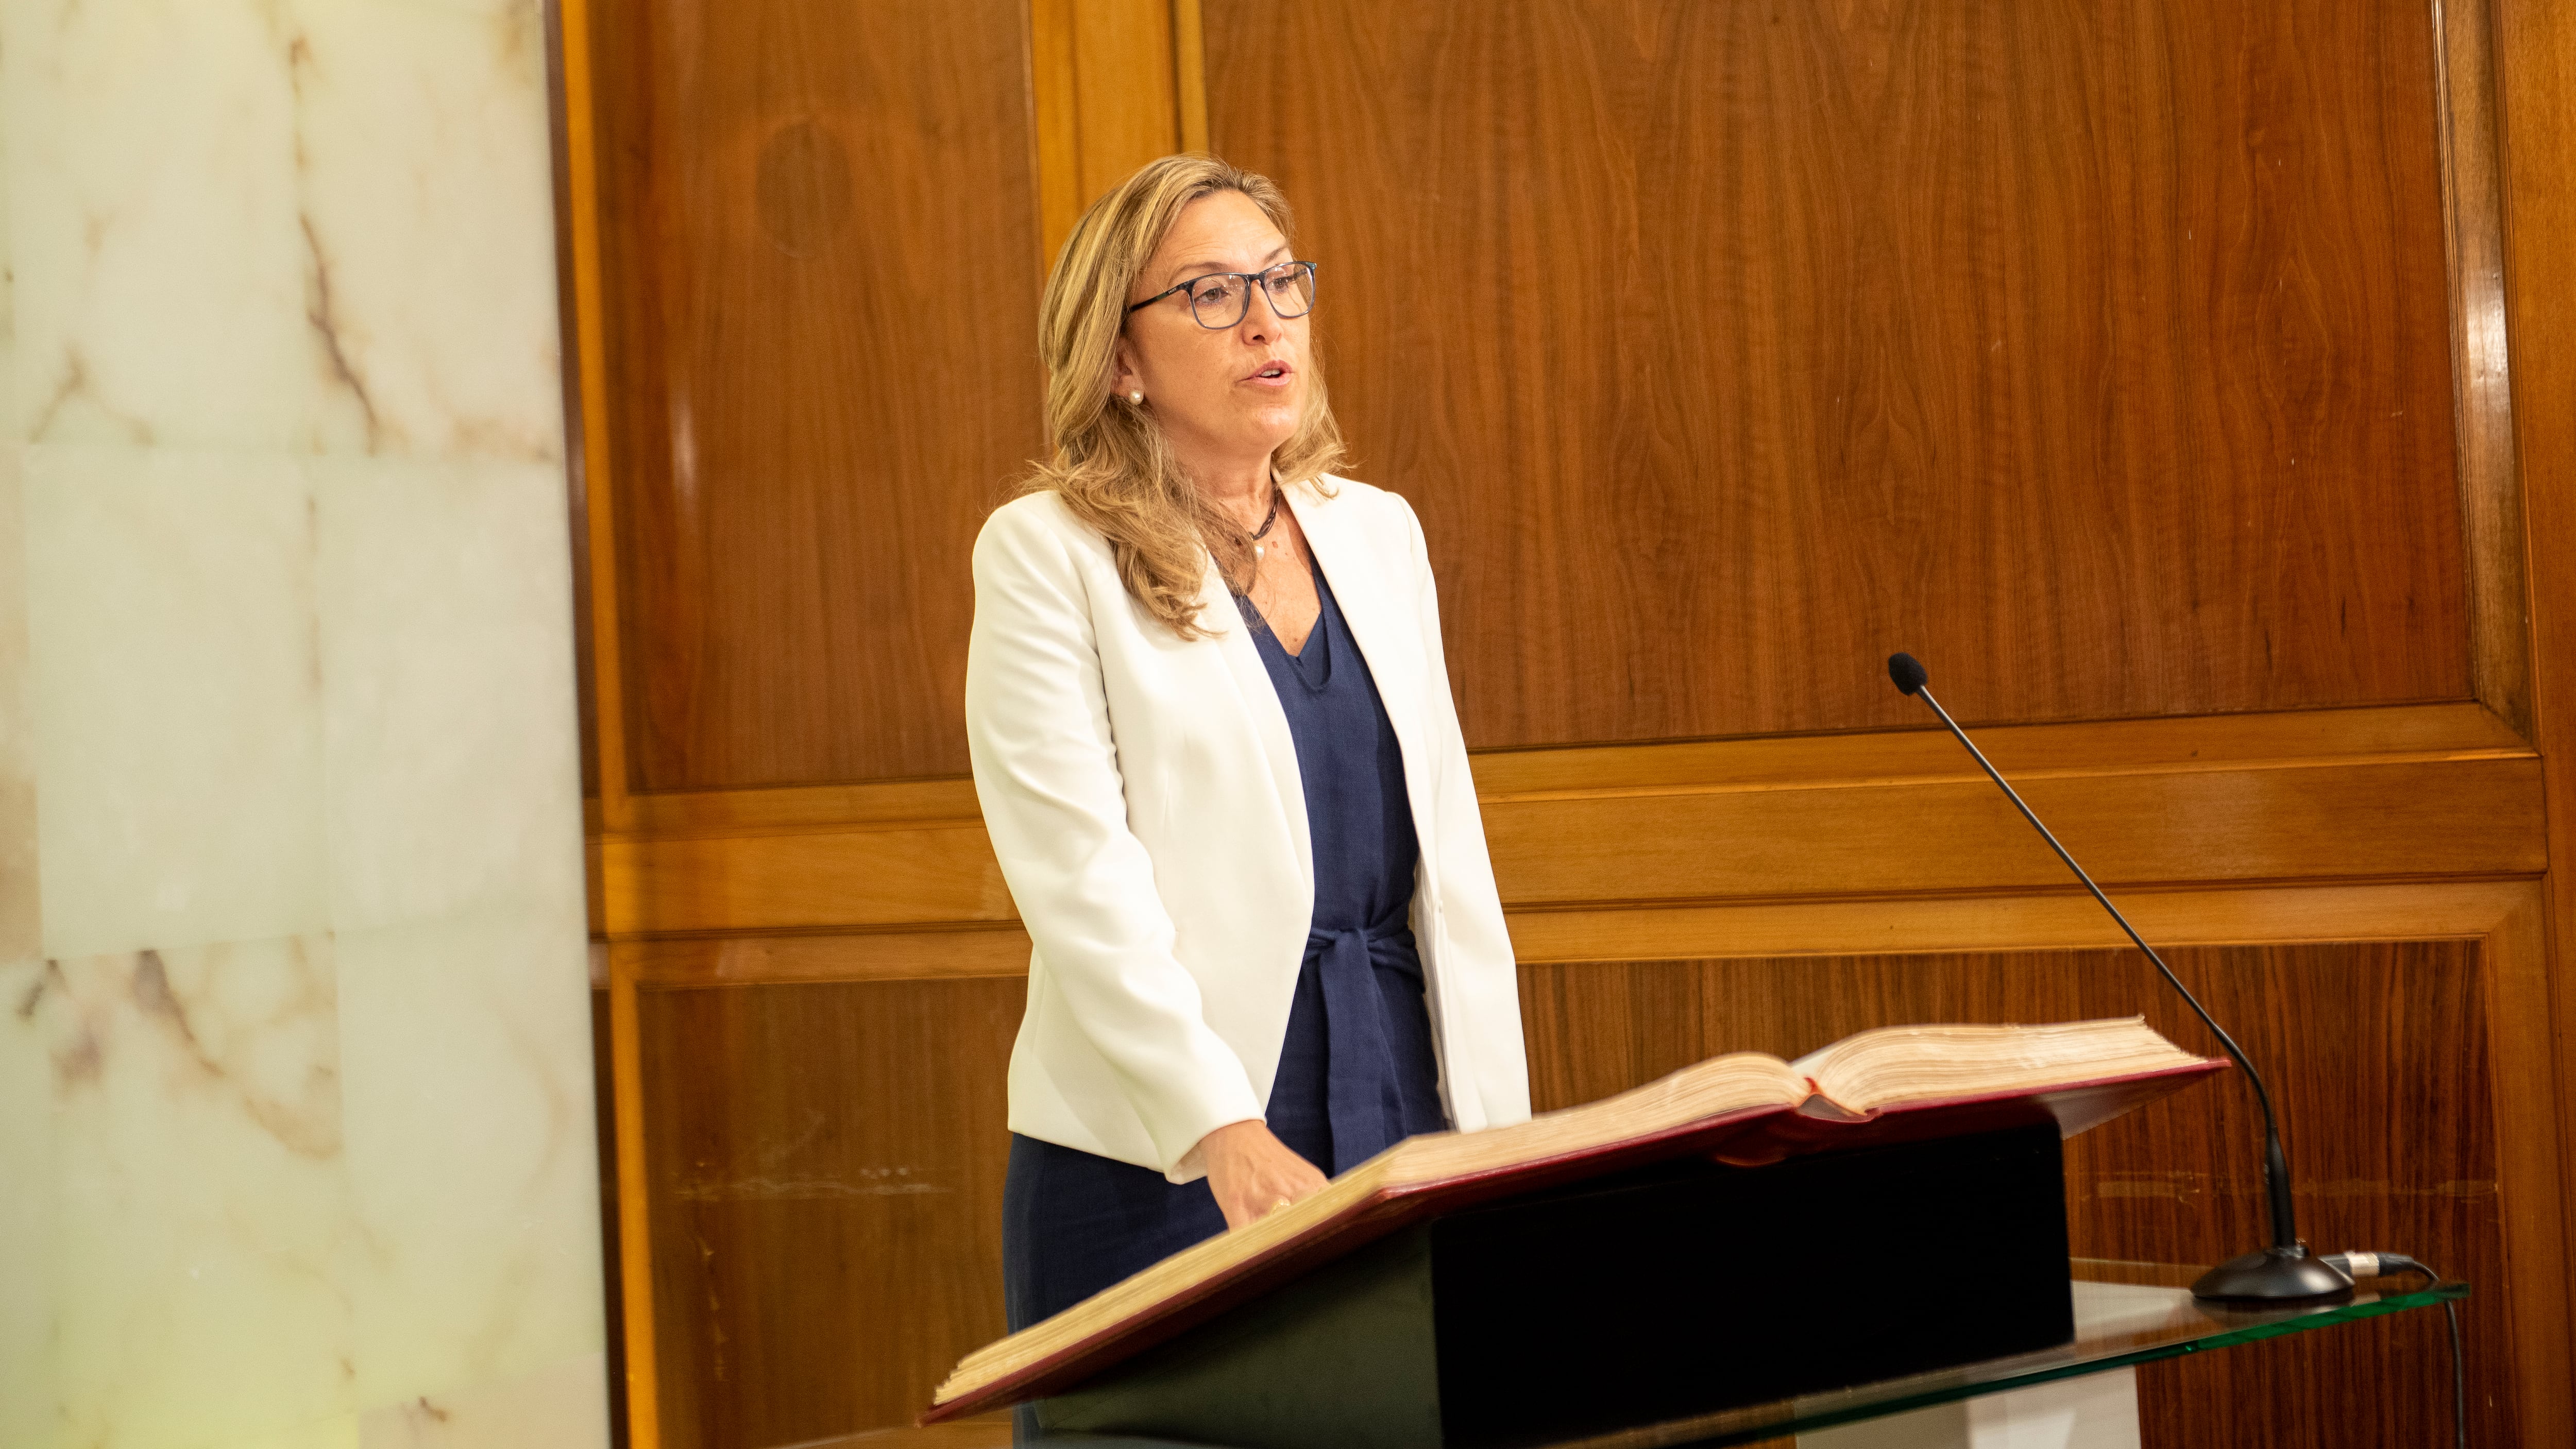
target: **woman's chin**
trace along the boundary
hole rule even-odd
[[[1273,450],[1285,444],[1296,432],[1299,421],[1299,409],[1293,401],[1266,403],[1251,410],[1243,420],[1242,432],[1248,441],[1258,441],[1263,448]]]
[[[1198,426],[1189,426],[1177,417],[1165,419],[1176,438],[1196,440],[1184,449],[1195,457],[1200,449],[1211,450],[1213,454],[1234,457],[1255,457],[1274,452],[1295,435],[1300,420],[1299,409],[1291,402],[1241,400],[1227,412],[1202,420]]]

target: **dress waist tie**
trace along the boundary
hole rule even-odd
[[[1406,911],[1401,906],[1384,919],[1362,927],[1311,931],[1308,952],[1317,953],[1326,1027],[1328,1078],[1327,1110],[1333,1142],[1332,1174],[1337,1175],[1393,1146],[1407,1135],[1395,1043],[1388,1032],[1381,972],[1401,978],[1408,990],[1419,994],[1425,985],[1415,937],[1406,924]]]

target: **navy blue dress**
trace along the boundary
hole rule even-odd
[[[1417,945],[1407,925],[1418,852],[1397,737],[1329,585],[1315,572],[1321,616],[1298,655],[1289,654],[1249,602],[1237,597],[1286,714],[1302,778],[1315,871],[1315,912],[1265,1120],[1276,1136],[1330,1177],[1408,1136],[1445,1128]],[[1031,1325],[1225,1228],[1206,1180],[1176,1187],[1157,1171],[1013,1134],[1004,1201],[1004,1267],[1007,1323],[1013,1331]]]

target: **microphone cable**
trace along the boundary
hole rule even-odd
[[[2326,1256],[2322,1261],[2352,1278],[2387,1276],[2410,1272],[2423,1275],[2429,1287],[2444,1281],[2438,1270],[2410,1256],[2393,1253],[2353,1252]],[[2453,1383],[2453,1422],[2455,1449],[2466,1449],[2468,1438],[2462,1332],[2457,1315],[2457,1300],[2445,1300],[2442,1305],[2447,1319]]]

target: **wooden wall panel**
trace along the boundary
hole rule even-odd
[[[1026,5],[1006,0],[821,7],[790,0],[611,2],[590,15],[598,131],[607,150],[598,181],[610,451],[615,460],[625,751],[634,790],[708,788],[964,772],[961,688],[972,597],[966,555],[984,515],[1039,442],[1036,334],[1038,207],[1029,99]]]
[[[1524,968],[1538,1081],[1568,1101],[1736,1044],[1798,1049],[1877,1021],[1990,1011],[2026,1017],[2158,1007],[2091,909],[1953,752],[1878,673],[1888,648],[1915,648],[1966,718],[2033,722],[1990,743],[2157,937],[2207,943],[2179,955],[2261,1053],[2284,1047],[2310,1236],[2372,1235],[2473,1279],[2481,1442],[2563,1442],[2571,1431],[2562,1085],[2576,1078],[2539,912],[2574,812],[2539,808],[2576,700],[2534,641],[2576,615],[2545,489],[2532,493],[2529,578],[2516,485],[2557,465],[2566,406],[2512,409],[2504,314],[2519,387],[2555,375],[2565,77],[2553,8],[2525,0],[2457,6],[2413,0],[2152,0],[2113,6],[1353,0],[1045,0],[829,7],[563,0],[566,173],[597,688],[596,923],[611,936],[616,1154],[635,1444],[772,1446],[904,1422],[957,1353],[997,1331],[1002,1079],[1027,950],[976,824],[956,716],[974,526],[1037,440],[1033,313],[1042,261],[1088,195],[1177,132],[1281,177],[1328,275],[1323,340],[1363,476],[1409,493],[1429,527],[1470,742],[1493,747],[1475,760]],[[2155,1442],[2320,1443],[2433,1428],[2436,1325],[2417,1317],[2147,1371]],[[2241,1244],[2255,1219],[2241,1098],[2209,1091],[2079,1145],[2074,1209],[2084,1244],[2141,1257],[2205,1257]]]
[[[1026,990],[1017,978],[639,992],[639,1047],[646,1061],[643,1159],[657,1252],[652,1286],[659,1365],[661,1444],[673,1449],[761,1449],[908,1421],[960,1355],[1002,1334],[999,1198],[1008,1151],[1004,1075]]]
[[[644,1174],[658,1253],[653,1275],[663,1445],[767,1447],[907,1420],[959,1354],[999,1334],[999,1207],[1004,1155],[1003,1081],[1023,983],[998,977],[641,990],[638,1041],[646,1062]],[[2499,1177],[2512,1130],[2492,1078],[2533,1067],[2528,1043],[2491,1048],[2490,1018],[2526,1003],[2490,998],[2491,947],[2464,940],[2179,948],[2174,966],[2274,1074],[2300,1179],[2302,1228],[2319,1247],[2409,1250],[2478,1285],[2466,1315],[2478,1442],[2513,1443],[2523,1428],[2518,1297],[2554,1286],[2510,1271]],[[1592,1100],[1725,1050],[1797,1053],[1870,1026],[1929,1020],[2050,1020],[2140,1012],[2181,1043],[2208,1045],[2132,952],[2057,951],[1539,964],[1521,971],[1535,1105],[1541,1110]],[[2150,1445],[2425,1443],[2448,1409],[2440,1320],[2428,1316],[2149,1369],[2143,1385]],[[2167,1263],[2204,1262],[2247,1245],[2259,1232],[2257,1125],[2249,1094],[2225,1078],[2079,1138],[2069,1151],[2071,1229],[2079,1255]]]
[[[2517,1443],[2513,1296],[2564,1287],[2508,1277],[2498,1193],[2498,1133],[2477,945],[2472,941],[2179,949],[2168,960],[2270,1073],[2298,1180],[2302,1233],[2322,1251],[2370,1247],[2410,1252],[2477,1286],[2465,1311],[2475,1443]],[[1523,968],[1535,1107],[1566,1106],[1635,1085],[1713,1053],[1752,1048],[1791,1056],[1868,1027],[1926,1021],[2034,1021],[2142,1013],[2174,1040],[2214,1054],[2217,1049],[2133,951],[1584,963]],[[2417,1314],[2374,1330],[2338,1330],[2253,1351],[2234,1350],[2143,1370],[2141,1396],[2148,1445],[2357,1446],[2447,1442],[2448,1362],[2439,1315]],[[2209,1263],[2261,1240],[2259,1114],[2243,1086],[2223,1078],[2079,1137],[2068,1149],[2071,1248],[2079,1256],[2168,1263]]]
[[[1504,902],[1518,906],[2073,888],[2061,865],[1947,734],[1930,731],[1485,755],[1477,763],[1483,820]],[[2546,863],[2538,761],[2477,705],[1998,729],[1994,756],[2102,881],[2116,885],[2537,873]],[[604,840],[599,855],[602,928],[613,937],[1010,921],[1014,908],[980,822],[930,817],[908,829],[886,819],[829,825],[805,817],[842,791],[765,791],[758,820],[738,801],[686,797],[693,816],[650,838]],[[2391,728],[2397,714],[2418,715],[2415,728]]]
[[[1199,72],[1182,59],[1198,50],[1196,5],[1181,0],[1030,0],[1033,92],[1037,108],[1043,244],[1039,270],[1044,274],[1084,208],[1143,163],[1174,149],[1204,149],[1204,98],[1191,87]]]
[[[2555,981],[2563,1003],[2557,1040],[2560,1079],[2576,1088],[2576,965],[2576,249],[2567,244],[2576,229],[2576,9],[2554,0],[2498,0],[2496,82],[2501,98],[2502,168],[2509,225],[2504,229],[2508,308],[2481,316],[2483,326],[2506,326],[2511,342],[2520,496],[2526,528],[2536,741],[2544,752],[2553,868],[2547,883]],[[2569,1152],[2576,1152],[2576,1112],[2558,1118]]]
[[[1280,178],[1301,213],[1301,250],[1326,266],[1319,336],[1362,475],[1416,501],[1444,579],[1450,658],[1470,744],[1496,746],[1854,728],[1916,719],[1879,673],[1892,648],[1921,652],[1956,710],[1975,720],[2084,718],[2464,697],[2470,689],[2432,24],[2424,0],[2177,0],[2125,6],[1856,5],[1325,0],[1291,7],[1206,0],[1209,135],[1220,154]]]

